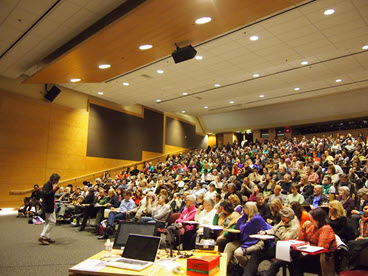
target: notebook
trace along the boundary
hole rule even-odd
[[[126,245],[122,254],[122,258],[119,258],[107,263],[106,265],[109,266],[115,267],[137,271],[140,271],[150,266],[154,263],[159,247],[161,239],[160,237],[130,234],[127,241]]]

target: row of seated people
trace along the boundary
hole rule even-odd
[[[345,137],[339,135],[337,138],[327,137],[308,139],[304,138],[299,141],[295,138],[290,140],[257,142],[239,145],[235,144],[196,150],[191,153],[168,157],[166,161],[159,161],[154,164],[146,162],[140,171],[136,167],[121,172],[113,178],[107,172],[93,184],[87,184],[81,189],[60,191],[56,196],[58,200],[58,217],[62,218],[69,212],[80,212],[83,218],[80,229],[83,230],[89,217],[97,216],[96,227],[102,219],[105,207],[111,209],[108,218],[108,226],[101,238],[106,238],[111,232],[113,223],[121,219],[130,219],[147,222],[165,222],[166,219],[154,219],[159,205],[164,206],[168,204],[170,211],[162,213],[164,218],[171,212],[177,212],[188,215],[188,196],[195,201],[194,206],[199,209],[203,208],[204,199],[212,198],[216,206],[229,199],[240,217],[243,213],[243,205],[250,201],[254,201],[262,218],[270,225],[278,223],[277,215],[280,205],[275,203],[278,198],[282,204],[290,205],[294,201],[304,204],[312,209],[326,204],[335,197],[342,205],[346,212],[346,216],[354,234],[358,235],[358,226],[362,208],[362,198],[366,196],[364,190],[367,185],[368,168],[366,163],[367,157],[367,146],[362,135],[356,138],[349,135]],[[193,240],[188,238],[188,247]]]

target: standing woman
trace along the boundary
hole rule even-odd
[[[331,226],[327,224],[327,215],[325,211],[321,208],[317,208],[310,212],[310,221],[305,222],[302,227],[298,240],[309,242],[313,246],[317,246],[322,247],[330,251],[334,251],[337,247],[336,239],[335,238],[335,234]],[[320,255],[307,255],[303,256],[301,255],[290,263],[289,264],[289,269],[290,275],[297,276],[301,276],[307,271],[313,273],[321,274],[320,259]]]

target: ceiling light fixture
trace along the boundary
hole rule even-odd
[[[183,92],[182,95],[184,95],[184,96],[189,94],[187,92]]]
[[[208,106],[204,106],[205,109],[208,109]]]
[[[157,99],[156,102],[161,102],[161,100],[159,99]]]
[[[236,103],[233,101],[228,102],[231,104],[232,104]]]
[[[203,56],[198,55],[194,57],[196,58],[194,59],[201,60],[203,59]]]
[[[181,110],[181,113],[185,113],[187,112],[183,110],[182,112]]]
[[[327,15],[331,15],[336,12],[335,11],[334,9],[333,9],[328,9],[324,11],[324,14]]]
[[[222,85],[218,84],[213,85],[216,87],[220,87]]]
[[[139,46],[140,51],[141,50],[145,50],[150,49],[154,46],[148,44],[147,45],[143,45]]]
[[[301,89],[297,87],[298,88],[294,88],[295,91],[299,91]]]
[[[101,92],[98,92],[99,95],[103,95],[105,93]]]
[[[164,73],[164,71],[159,69],[158,71],[157,69],[157,73],[162,74]]]
[[[266,96],[262,94],[258,96],[261,98],[264,98]]]
[[[367,50],[368,49],[368,45],[366,45],[362,47],[363,50]]]
[[[251,36],[250,39],[251,41],[255,41],[259,39],[259,37],[255,35],[253,36]]]
[[[335,83],[336,82],[338,83],[343,81],[342,80],[342,79],[336,79]]]
[[[127,82],[123,82],[124,87],[125,86],[129,86],[129,83]]]
[[[74,78],[69,80],[71,81],[69,82],[78,82],[82,80],[78,78]]]
[[[256,78],[260,76],[260,74],[253,74],[253,77]]]
[[[304,61],[300,63],[302,64],[300,65],[306,65],[310,63],[308,61]]]
[[[197,24],[205,24],[211,21],[212,20],[211,17],[202,17],[198,19],[194,22]]]
[[[99,65],[99,68],[102,69],[106,69],[111,67],[111,65],[109,64],[103,64]]]

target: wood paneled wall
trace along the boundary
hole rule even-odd
[[[54,172],[60,174],[63,180],[72,178],[102,170],[133,163],[136,161],[91,157],[86,156],[87,148],[88,124],[89,115],[87,109],[77,109],[47,102],[41,99],[25,97],[21,95],[0,91],[0,163],[1,167],[0,174],[0,208],[13,207],[18,207],[22,204],[24,195],[9,195],[10,190],[24,190],[32,188],[34,184],[43,185]],[[162,153],[155,153],[142,151],[142,160],[162,155]],[[165,145],[164,149],[165,153],[181,150],[181,148]]]

